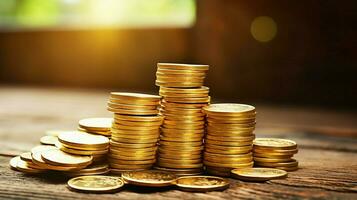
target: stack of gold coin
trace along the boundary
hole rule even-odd
[[[175,64],[163,63],[158,63],[156,77],[156,85],[160,86],[160,90],[159,94],[163,97],[161,104],[160,114],[164,117],[164,121],[161,130],[159,145],[158,157],[156,169],[167,171],[179,175],[192,175],[201,174],[203,170],[202,157],[204,131],[205,127],[205,115],[202,111],[202,107],[207,106],[210,100],[209,93],[209,88],[203,86],[204,79],[209,68],[208,65]]]
[[[298,161],[292,158],[298,151],[296,142],[291,140],[275,138],[258,138],[254,140],[253,147],[254,165],[257,166],[264,167],[281,169],[287,171],[294,171],[298,169]]]
[[[117,92],[112,92],[108,104],[108,110],[114,112],[114,119],[111,131],[112,133],[110,143],[109,161],[112,173],[117,173],[119,174],[126,171],[131,171],[151,168],[156,160],[157,143],[159,136],[160,126],[162,123],[163,117],[159,115],[158,107],[160,104],[160,96],[145,94]]]
[[[234,168],[247,168],[253,166],[252,146],[255,136],[253,132],[255,128],[255,124],[256,112],[253,106],[242,104],[223,103],[219,104],[212,104],[203,108],[203,109],[207,116],[207,134],[205,139],[204,162],[207,172],[214,175],[223,176],[230,176],[230,171]]]
[[[112,136],[111,135],[111,131],[110,131],[112,124],[113,119],[111,118],[87,118],[79,121],[79,123],[78,130],[81,131],[93,134],[102,135],[108,137]]]
[[[80,131],[67,131],[69,132],[64,132],[58,135],[58,141],[56,144],[57,147],[64,152],[71,154],[78,155],[83,155],[92,156],[94,161],[106,161],[106,155],[109,150],[109,140],[107,137],[100,135],[95,135]]]

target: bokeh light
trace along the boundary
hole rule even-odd
[[[266,16],[259,16],[254,19],[251,25],[251,26],[250,30],[252,35],[257,41],[262,42],[268,42],[270,41],[276,36],[277,32],[277,25],[275,21],[270,17]]]

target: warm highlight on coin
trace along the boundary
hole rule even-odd
[[[282,178],[287,176],[287,172],[283,170],[270,168],[245,168],[241,169],[233,169],[231,172],[233,177],[244,181],[269,181],[267,180]]]
[[[69,180],[67,184],[70,189],[88,192],[101,193],[109,193],[118,191],[118,190],[124,186],[124,182],[120,177],[106,176],[79,176],[81,177],[76,177]]]

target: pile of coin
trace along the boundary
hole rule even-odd
[[[53,131],[40,139],[41,144],[48,143],[48,145],[40,145],[31,149],[31,152],[26,152],[11,159],[10,164],[11,168],[22,172],[36,174],[46,172],[52,170],[61,172],[68,176],[93,175],[104,174],[109,173],[109,167],[105,159],[100,157],[104,157],[108,151],[109,139],[103,136],[99,136],[77,131]],[[51,141],[47,141],[43,138],[48,138],[48,136],[56,138],[56,140]],[[97,154],[99,150],[101,154]],[[57,140],[56,134],[59,138]],[[100,158],[98,162],[98,158]]]
[[[161,128],[161,134],[159,144],[159,148],[156,169],[167,171],[179,175],[194,175],[201,174],[203,170],[202,157],[204,131],[205,127],[205,115],[202,111],[202,108],[210,103],[209,88],[203,86],[205,76],[209,68],[208,65],[171,64],[169,63],[158,63],[156,77],[156,85],[161,87],[159,93],[162,97],[160,113],[165,119]]]
[[[113,119],[111,118],[87,118],[79,121],[79,123],[78,130],[81,131],[93,134],[102,135],[108,137],[112,136],[111,135],[111,131],[110,131],[112,124]]]
[[[275,138],[255,138],[253,147],[254,165],[256,166],[274,168],[281,169],[287,171],[294,171],[298,169],[298,161],[292,158],[298,151],[296,142],[291,140]]]
[[[68,132],[64,132],[58,135],[58,141],[55,145],[62,151],[70,154],[79,155],[87,155],[92,156],[94,161],[106,161],[106,155],[109,150],[109,140],[107,137],[100,135],[95,135],[80,131],[70,131]]]
[[[111,131],[110,150],[108,157],[111,168],[111,172],[120,174],[121,173],[130,170],[139,170],[151,168],[156,160],[157,143],[160,133],[160,126],[162,123],[163,117],[157,114],[159,113],[158,107],[160,104],[160,96],[145,94],[117,92],[112,92],[108,104],[108,110],[115,113]]]
[[[219,104],[212,104],[203,108],[203,109],[207,116],[207,134],[205,138],[204,163],[206,167],[206,171],[210,174],[221,176],[230,176],[230,173],[233,168],[248,168],[253,166],[252,146],[255,135],[253,132],[255,128],[256,111],[253,106],[242,104],[223,103]]]

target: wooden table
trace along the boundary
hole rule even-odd
[[[89,194],[72,192],[66,188],[66,178],[58,174],[31,176],[18,172],[10,170],[8,163],[11,155],[15,155],[28,150],[38,143],[39,138],[49,129],[75,129],[79,119],[89,117],[112,116],[106,109],[106,103],[109,91],[83,90],[74,90],[50,88],[22,88],[1,86],[0,91],[0,182],[0,198],[11,199],[146,199],[279,199],[357,199],[357,113],[306,108],[265,105],[256,105],[258,112],[258,126],[256,132],[257,137],[274,137],[289,138],[295,140],[299,146],[299,152],[296,156],[300,166],[300,170],[289,173],[288,179],[274,180],[264,183],[250,183],[231,179],[231,187],[223,192],[193,193],[180,191],[173,188],[167,189],[155,189],[128,187],[116,194]]]

